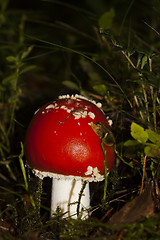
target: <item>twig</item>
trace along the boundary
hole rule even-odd
[[[146,160],[147,156],[145,155],[143,162],[143,171],[142,182],[140,190],[140,195],[142,193],[144,185],[144,181],[146,174]]]
[[[80,191],[78,200],[77,209],[77,218],[79,216],[79,212],[81,199],[83,195],[83,192],[86,186],[87,182],[88,181],[83,181],[82,187]]]

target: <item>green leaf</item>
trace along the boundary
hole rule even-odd
[[[142,59],[141,68],[142,70],[146,64],[148,60],[148,56],[145,55]]]
[[[160,146],[158,146],[154,144],[150,144],[146,146],[144,150],[145,154],[150,157],[160,157]]]
[[[159,146],[160,146],[160,135],[149,129],[146,130],[146,131],[148,135],[149,140],[153,143]]]
[[[27,66],[23,67],[23,68],[20,72],[20,74],[22,74],[33,70],[37,68],[37,66],[35,65],[31,65]]]
[[[26,49],[27,50],[23,52],[21,56],[21,60],[22,60],[28,56],[32,50],[34,46],[35,45],[32,45],[30,46]]]
[[[96,92],[103,96],[106,94],[107,89],[106,85],[102,84],[97,84],[99,85],[94,85],[93,88]]]
[[[6,60],[11,63],[16,63],[17,62],[17,58],[13,56],[10,56],[6,57]]]
[[[99,23],[99,27],[105,29],[110,29],[113,21],[113,19],[115,16],[115,12],[113,8],[111,8],[110,11],[105,12],[100,18],[98,22]]]
[[[10,75],[3,79],[2,83],[5,85],[5,84],[10,83],[15,83],[17,79],[17,77],[16,73],[14,73]]]
[[[131,135],[133,138],[139,142],[145,144],[148,139],[148,134],[144,129],[144,128],[139,125],[135,123],[132,123],[131,126]]]
[[[63,81],[62,84],[69,88],[73,90],[79,90],[79,86],[75,83],[71,81],[67,80],[65,81]]]
[[[124,146],[128,147],[133,146],[135,146],[139,144],[139,142],[135,140],[129,140],[125,142],[124,145]]]
[[[140,52],[138,55],[137,63],[136,67],[138,68],[141,62],[142,56],[142,54]]]

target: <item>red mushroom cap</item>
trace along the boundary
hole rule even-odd
[[[100,122],[108,128],[110,127],[106,118],[102,110],[93,102],[84,98],[84,97],[78,95],[69,97],[68,95],[62,97],[56,101],[50,102],[38,110],[35,114],[28,128],[25,141],[25,151],[28,163],[41,177],[51,175],[58,178],[61,175],[67,176],[84,177],[90,181],[98,181],[104,179],[104,156],[101,145],[101,140],[91,127],[91,123],[95,123]],[[108,172],[112,168],[115,158],[114,147],[110,146],[104,145],[107,157],[107,164]]]

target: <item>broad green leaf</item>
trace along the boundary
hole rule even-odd
[[[160,146],[154,145],[155,144],[150,144],[146,146],[144,150],[145,154],[150,157],[160,157]]]
[[[148,134],[144,129],[144,128],[139,125],[135,123],[132,123],[131,126],[131,135],[133,138],[139,142],[145,144],[148,139]]]
[[[115,11],[112,7],[110,10],[110,11],[105,12],[100,18],[98,22],[99,23],[99,27],[105,29],[110,29],[113,21],[113,19],[115,16]]]
[[[156,145],[160,146],[160,135],[149,129],[146,130],[146,131],[148,135],[149,140]]]
[[[135,140],[129,140],[125,142],[124,145],[124,146],[128,147],[133,146],[135,146],[139,144],[139,142]]]
[[[102,84],[97,84],[99,85],[94,85],[93,88],[96,92],[103,96],[106,94],[107,89],[106,85]]]

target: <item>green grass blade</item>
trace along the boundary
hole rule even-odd
[[[33,39],[40,42],[50,45],[63,50],[64,51],[71,52],[79,55],[87,59],[95,64],[105,72],[112,80],[117,86],[120,90],[126,99],[132,109],[132,104],[123,90],[119,84],[113,76],[100,64],[97,61],[93,60],[93,59],[82,52],[70,48],[62,45],[50,42],[28,35],[24,35],[27,37],[31,39]]]
[[[102,138],[101,145],[104,157],[104,176],[105,180],[104,189],[103,202],[105,205],[106,201],[107,191],[108,179],[107,164],[107,158],[106,151],[104,147],[104,143]]]
[[[64,7],[66,7],[78,12],[79,14],[80,12],[88,15],[89,15],[93,17],[95,17],[95,14],[94,13],[82,8],[78,7],[77,6],[77,5],[70,4],[62,1],[52,0],[44,0],[42,1],[50,2],[60,5]]]
[[[134,5],[135,0],[132,0],[130,3],[128,8],[126,12],[122,21],[122,23],[120,27],[120,36],[122,31],[122,30],[125,22],[128,14],[129,14],[130,8],[131,10],[133,3]]]
[[[25,167],[23,162],[24,148],[22,142],[21,143],[21,152],[19,156],[19,159],[20,165],[22,172],[24,180],[25,188],[25,189],[28,193],[28,185],[26,173]]]

